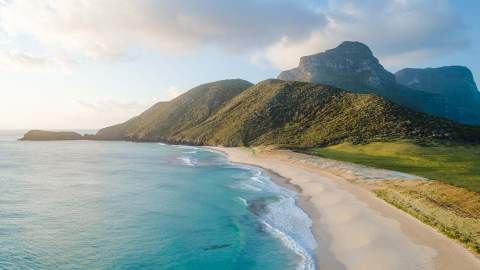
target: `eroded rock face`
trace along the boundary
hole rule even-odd
[[[318,83],[330,85],[359,92],[369,93],[376,92],[383,92],[388,88],[395,86],[395,76],[384,69],[372,52],[366,45],[359,42],[346,41],[335,48],[321,53],[309,56],[305,56],[300,59],[299,67],[280,73],[278,79],[290,81],[300,81]]]

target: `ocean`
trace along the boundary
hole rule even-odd
[[[296,193],[275,184],[267,173],[260,168],[231,164],[223,154],[201,148],[150,143],[83,141],[31,142],[16,141],[23,133],[12,131],[0,131],[0,269],[198,269],[202,270],[253,269],[315,269],[314,258],[315,241],[311,232],[311,220],[296,204]]]

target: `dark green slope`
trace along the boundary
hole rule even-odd
[[[124,123],[102,129],[96,135],[97,139],[110,140],[126,140],[149,141],[167,141],[178,133],[186,129],[191,128],[201,123],[214,113],[226,102],[239,94],[252,85],[250,82],[238,79],[232,80],[225,80],[204,84],[196,87],[169,102],[159,102],[140,115],[131,119]]]
[[[374,95],[353,93],[329,86],[299,82],[289,82],[278,80],[267,80],[250,88],[227,103],[216,113],[199,125],[183,131],[171,137],[169,141],[194,144],[235,146],[242,145],[276,144],[305,147],[334,144],[347,141],[357,143],[402,139],[429,140],[435,139],[459,142],[480,142],[480,128],[457,124],[449,120],[435,117],[406,108]]]

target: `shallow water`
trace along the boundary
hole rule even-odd
[[[314,267],[312,255],[315,244],[310,228],[311,222],[304,212],[295,205],[295,193],[274,184],[265,172],[257,168],[230,164],[222,154],[198,148],[147,143],[80,141],[46,142],[19,142],[11,140],[14,136],[0,132],[0,245],[0,269],[267,269],[310,269]]]

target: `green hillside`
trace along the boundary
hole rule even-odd
[[[373,95],[353,93],[329,86],[299,82],[289,82],[278,80],[267,80],[253,86],[224,105],[219,111],[197,126],[185,130],[169,139],[178,142],[203,145],[223,145],[228,146],[272,144],[295,147],[309,147],[336,144],[343,142],[364,143],[375,141],[389,141],[401,139],[412,139],[420,141],[441,140],[460,142],[480,142],[480,128],[457,124],[451,121],[416,112]]]
[[[97,139],[110,140],[165,141],[169,140],[180,131],[193,127],[202,122],[217,111],[226,102],[230,100],[252,85],[250,82],[238,79],[232,80],[225,80],[204,84],[196,87],[169,102],[159,102],[140,115],[131,119],[124,123],[102,129],[97,134]]]

